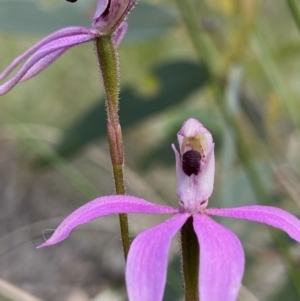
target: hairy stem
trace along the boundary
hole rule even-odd
[[[107,120],[107,129],[111,160],[112,164],[115,184],[115,189],[117,194],[125,194],[124,175],[124,157],[122,133],[121,127],[119,121],[118,108],[119,110],[119,64],[117,51],[111,35],[103,35],[98,38],[95,43],[95,47],[98,61],[102,76],[104,88],[106,96]],[[128,221],[127,214],[120,214],[119,218],[124,255],[126,260],[128,254],[130,243],[129,238]]]
[[[181,237],[182,259],[182,267],[184,279],[185,301],[199,301],[198,277],[199,257],[199,246],[197,237],[194,231],[193,224],[193,219],[191,216],[184,225],[181,230]]]

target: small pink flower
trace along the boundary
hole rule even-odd
[[[180,155],[173,146],[176,156],[177,182],[177,193],[179,197],[180,208],[158,205],[136,197],[126,195],[104,196],[90,202],[76,210],[63,221],[50,238],[38,248],[53,245],[65,239],[73,229],[79,225],[84,224],[98,217],[122,213],[142,213],[173,214],[175,215],[163,223],[149,229],[138,235],[131,245],[126,266],[126,279],[129,301],[162,301],[167,273],[168,253],[171,241],[190,216],[193,218],[193,225],[200,246],[199,263],[199,293],[201,301],[235,301],[238,295],[244,270],[244,254],[242,246],[236,235],[231,231],[213,220],[210,216],[221,216],[249,220],[266,224],[283,230],[292,238],[300,243],[300,220],[284,210],[274,207],[253,205],[233,208],[213,209],[206,209],[208,199],[212,193],[214,180],[214,144],[210,132],[200,123],[194,119],[188,119],[178,133],[178,139],[180,150]]]
[[[172,147],[175,153],[176,157],[177,189],[177,194],[179,198],[180,205],[183,209],[183,210],[191,213],[196,212],[207,207],[208,199],[212,194],[214,183],[215,162],[214,153],[214,145],[211,133],[201,124],[196,119],[188,119],[185,123],[177,135],[178,141],[180,148],[180,155],[173,144]]]
[[[69,49],[76,45],[95,40],[101,35],[107,35],[112,34],[117,47],[122,40],[127,30],[127,23],[124,21],[129,12],[133,7],[137,0],[97,0],[97,8],[92,23],[92,28],[88,28],[76,26],[63,28],[51,34],[33,46],[13,61],[5,70],[0,73],[0,80],[7,78],[12,71],[21,63],[27,60],[21,69],[10,79],[0,86],[0,96],[8,93],[14,86],[35,76],[45,69],[60,57],[64,53]]]

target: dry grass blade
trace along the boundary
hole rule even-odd
[[[238,301],[260,301],[244,286],[242,286],[240,290],[239,297],[238,296]]]
[[[26,301],[42,301],[42,300],[37,298],[30,294],[15,286],[10,283],[7,282],[2,279],[0,279],[0,295],[1,295],[8,298],[13,301],[21,301],[19,300]]]

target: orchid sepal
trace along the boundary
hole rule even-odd
[[[38,247],[39,248],[56,244],[66,239],[73,229],[78,226],[89,222],[99,217],[115,214],[136,213],[142,213],[147,214],[151,213],[162,214],[171,214],[178,213],[179,209],[168,206],[158,205],[137,197],[125,195],[113,195],[109,196],[104,196],[93,200],[80,207],[71,214],[62,222],[49,239]]]

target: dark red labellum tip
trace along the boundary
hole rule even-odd
[[[192,150],[188,150],[190,151],[185,152],[182,157],[182,168],[185,174],[189,176],[190,176],[193,174],[198,175],[198,174],[200,171],[200,165],[201,155],[198,151]]]

